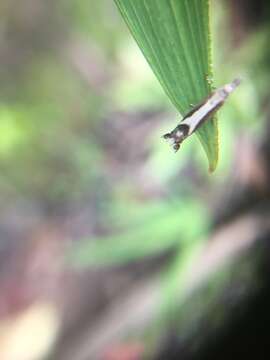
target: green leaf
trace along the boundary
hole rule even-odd
[[[209,80],[212,76],[210,49],[209,12],[209,0],[114,0],[134,37],[156,76],[170,99],[180,113],[184,116],[191,108],[191,104],[195,105],[203,100],[212,91]],[[208,121],[196,132],[208,158],[210,172],[215,170],[218,159],[218,133],[216,119]]]
[[[146,257],[156,255],[180,245],[189,244],[203,234],[206,230],[208,221],[205,212],[198,203],[188,202],[175,206],[167,205],[151,218],[143,221],[139,224],[134,224],[134,226],[130,226],[128,230],[116,235],[109,236],[102,238],[85,239],[78,244],[75,243],[69,254],[69,260],[75,267],[94,266],[100,266],[126,263]]]

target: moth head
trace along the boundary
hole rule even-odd
[[[176,153],[179,150],[180,146],[184,139],[188,136],[189,130],[189,126],[186,124],[180,124],[171,132],[164,135],[163,136],[164,139],[168,141]]]

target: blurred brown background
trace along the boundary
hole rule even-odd
[[[112,1],[3,0],[0,5],[0,198],[1,202],[0,231],[0,360],[50,359],[55,360],[218,359],[242,359],[248,354],[257,359],[268,359],[269,301],[269,182],[270,178],[269,75],[270,54],[269,50],[270,6],[266,0],[226,1],[212,1],[212,12],[214,47],[215,83],[220,86],[239,74],[244,78],[241,86],[220,112],[220,164],[214,175],[208,175],[206,160],[195,135],[175,156],[160,135],[174,126],[179,119],[129,33]]]

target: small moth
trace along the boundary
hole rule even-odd
[[[230,93],[232,93],[240,83],[240,79],[236,78],[231,82],[216,90],[208,97],[203,102],[196,106],[187,114],[185,116],[180,124],[173,130],[169,133],[163,135],[163,138],[167,140],[172,146],[175,152],[179,150],[180,146],[184,139],[185,139],[192,134],[223,105],[224,101],[226,100]]]

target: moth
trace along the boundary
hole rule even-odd
[[[188,114],[186,114],[180,124],[176,126],[176,128],[163,136],[172,146],[175,152],[179,150],[181,144],[185,139],[191,135],[208,119],[222,106],[227,98],[237,87],[241,81],[238,77],[231,82],[221,87],[216,90],[211,94],[202,102],[198,105],[193,108]]]

